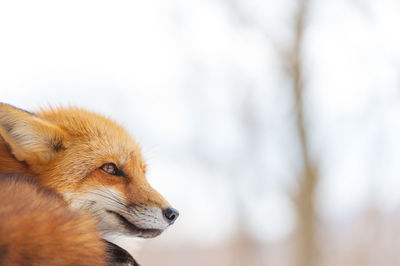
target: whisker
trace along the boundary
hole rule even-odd
[[[102,198],[106,204],[108,206],[118,213],[130,217],[134,217],[139,221],[150,223],[158,219],[158,217],[150,212],[146,212],[144,206],[145,208],[145,203],[138,203],[133,205],[129,205],[125,204],[117,194],[108,188],[103,185],[102,188],[92,191],[88,191],[88,193]],[[87,208],[84,208],[91,211],[94,217],[101,219],[104,215],[106,210],[104,207],[98,208],[93,207],[90,203],[83,201],[83,205]]]

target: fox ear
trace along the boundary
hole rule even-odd
[[[20,161],[25,161],[29,164],[46,162],[52,159],[57,152],[64,149],[64,132],[57,126],[38,117],[32,113],[28,112],[6,104],[0,103],[0,135],[9,146],[16,159]]]

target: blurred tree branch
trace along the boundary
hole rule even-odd
[[[293,37],[289,42],[281,43],[270,36],[266,28],[242,9],[240,0],[225,1],[228,10],[240,25],[257,29],[270,41],[272,47],[280,58],[283,73],[290,83],[290,89],[293,96],[293,110],[296,136],[301,158],[299,156],[301,168],[297,178],[298,183],[297,192],[288,195],[294,202],[298,216],[297,233],[297,262],[299,266],[315,266],[317,255],[315,240],[315,226],[316,214],[314,200],[314,196],[319,177],[318,172],[318,167],[311,157],[309,149],[310,143],[304,98],[306,88],[303,52],[303,41],[307,24],[309,6],[310,0],[299,0],[293,15],[293,27],[291,31]],[[252,265],[251,258],[255,251],[251,244],[253,241],[246,231],[246,206],[240,193],[241,187],[241,178],[244,172],[239,160],[234,160],[223,166],[210,160],[210,165],[216,165],[229,175],[236,209],[238,230],[237,235],[241,250],[245,244],[246,250],[246,255],[236,261],[237,265]],[[259,147],[259,131],[257,127],[258,113],[252,108],[253,102],[251,98],[243,99],[237,111],[238,122],[244,130],[243,135],[246,142],[244,154],[253,154]],[[254,164],[257,158],[247,158],[250,165]]]
[[[302,169],[298,181],[299,185],[298,192],[294,197],[295,202],[298,215],[298,261],[300,266],[311,266],[316,264],[316,260],[315,227],[316,213],[315,209],[314,198],[316,187],[319,177],[317,167],[311,158],[309,150],[309,136],[306,125],[304,94],[305,90],[304,77],[304,68],[302,62],[302,45],[304,37],[304,33],[306,26],[307,12],[309,8],[309,0],[300,1],[297,13],[295,17],[295,37],[291,52],[292,55],[290,63],[290,78],[292,82],[292,87],[294,98],[294,103],[296,115],[296,125],[302,157]]]
[[[298,178],[298,189],[296,194],[292,196],[293,201],[295,204],[298,216],[298,228],[297,232],[298,246],[297,245],[298,256],[297,261],[300,266],[311,266],[315,265],[317,256],[315,240],[315,226],[316,214],[315,210],[314,197],[319,177],[318,168],[312,159],[309,150],[309,136],[306,124],[304,96],[305,92],[305,81],[302,53],[304,34],[307,24],[307,19],[309,7],[309,0],[299,0],[294,16],[293,43],[279,45],[277,41],[270,37],[265,27],[243,12],[238,1],[229,1],[228,6],[242,24],[248,26],[259,29],[268,39],[276,53],[280,56],[283,70],[289,80],[290,79],[293,98],[296,128],[301,156],[301,171]]]

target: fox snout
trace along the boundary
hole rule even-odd
[[[156,236],[160,234],[168,227],[173,224],[179,215],[179,213],[175,208],[169,207],[163,210],[157,207],[149,207],[147,208],[143,208],[140,210],[134,208],[127,212],[121,209],[117,210],[107,210],[108,214],[112,215],[112,218],[116,220],[119,227],[120,227],[120,231],[124,231],[128,234],[134,235],[147,238]]]
[[[126,198],[117,191],[113,189],[103,187],[102,189],[89,190],[85,193],[78,195],[74,194],[69,196],[72,207],[86,210],[98,217],[100,229],[104,232],[118,232],[123,234],[141,237],[145,238],[149,238],[157,236],[175,222],[179,215],[178,210],[169,206],[166,201],[158,202],[133,201],[127,202]]]

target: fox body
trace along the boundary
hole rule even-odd
[[[57,192],[67,204],[70,210],[83,210],[95,220],[99,233],[103,237],[109,233],[116,233],[147,238],[157,236],[173,223],[179,214],[157,191],[150,186],[146,179],[146,166],[142,158],[139,146],[126,130],[114,122],[100,115],[76,108],[51,108],[34,113],[25,111],[6,104],[0,104],[0,173],[11,175],[15,174],[29,177],[35,179],[41,187]],[[19,184],[15,184],[16,190],[19,190]]]
[[[55,192],[38,186],[34,181],[23,178],[17,178],[13,176],[0,176],[0,190],[1,194],[0,207],[0,265],[106,265],[105,243],[101,240],[96,227],[96,221],[86,213],[79,211],[71,211],[64,200]]]

